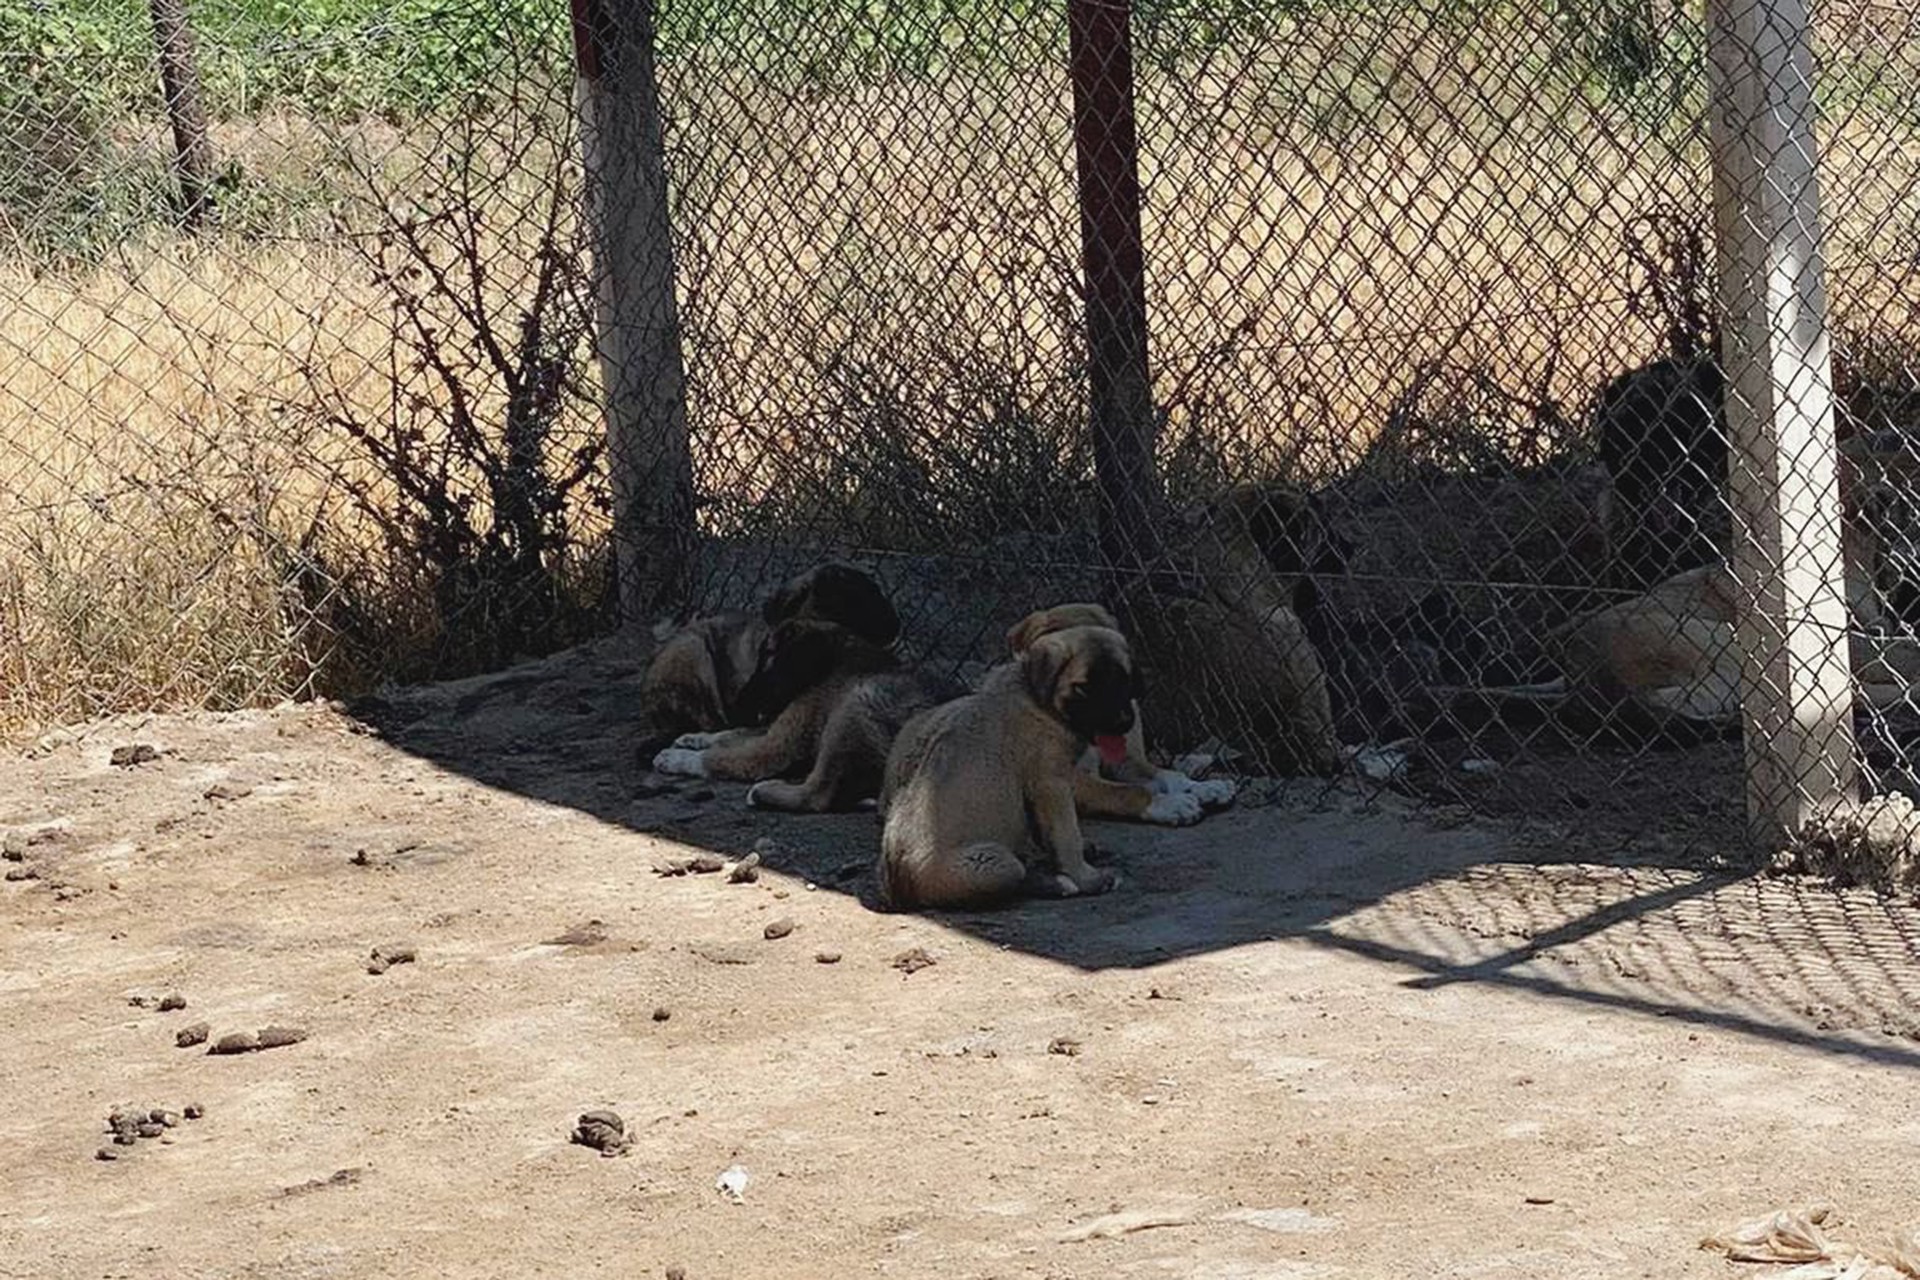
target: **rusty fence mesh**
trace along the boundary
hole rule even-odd
[[[1726,478],[1751,458],[1728,445],[1726,345],[1710,159],[1707,17],[1698,3],[1271,4],[1234,0],[1134,0],[1128,68],[1073,41],[1064,0],[923,0],[885,5],[662,0],[653,26],[696,530],[668,616],[744,605],[823,556],[864,564],[895,598],[913,658],[955,669],[1001,657],[1008,625],[1037,605],[1094,597],[1117,605],[1149,671],[1148,725],[1167,757],[1249,775],[1351,775],[1431,801],[1714,855],[1737,852],[1744,808],[1736,521]],[[544,0],[34,2],[0,7],[0,288],[0,719],[14,735],[126,709],[238,705],[486,669],[607,631],[617,620],[593,253],[569,14]],[[1840,491],[1840,529],[1784,529],[1783,545],[1846,545],[1847,631],[1858,691],[1847,709],[1868,794],[1910,791],[1919,724],[1905,698],[1920,590],[1911,469],[1920,400],[1920,18],[1911,5],[1823,0],[1810,15],[1832,387]],[[1112,351],[1089,346],[1088,244],[1116,226],[1076,129],[1075,67],[1085,113],[1131,97],[1144,284],[1146,473],[1122,478],[1142,510],[1116,526],[1112,460],[1099,457]],[[202,205],[184,195],[154,33],[183,11],[206,134]],[[616,23],[642,4],[585,6]]]

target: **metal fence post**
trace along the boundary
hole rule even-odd
[[[1081,221],[1093,452],[1101,501],[1102,556],[1109,569],[1123,575],[1158,557],[1158,480],[1155,465],[1156,422],[1150,382],[1133,71],[1130,44],[1130,0],[1068,0],[1070,74],[1073,92],[1078,198]]]
[[[1742,604],[1737,631],[1743,666],[1742,705],[1750,836],[1764,849],[1776,849],[1824,805],[1853,798],[1856,783],[1831,361],[1825,308],[1809,20],[1803,0],[1709,0],[1710,137],[1720,300],[1723,307],[1735,544],[1733,558]]]
[[[149,0],[161,83],[175,148],[174,166],[180,187],[183,226],[194,233],[208,227],[216,212],[212,191],[214,156],[206,113],[201,94],[194,40],[185,0]]]
[[[613,532],[622,622],[632,623],[677,608],[685,599],[693,541],[693,483],[661,115],[654,60],[654,0],[571,0],[577,67],[576,93],[595,257],[598,355],[602,373],[614,507]]]

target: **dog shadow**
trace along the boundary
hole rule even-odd
[[[1709,865],[1674,843],[1640,842],[1606,858],[1571,843],[1564,825],[1527,833],[1345,784],[1309,780],[1245,788],[1237,805],[1183,829],[1089,821],[1094,862],[1119,869],[1120,887],[1100,897],[1014,904],[1002,910],[928,914],[957,932],[1083,971],[1139,971],[1280,938],[1380,962],[1387,979],[1421,990],[1466,981],[1650,1016],[1670,1017],[1857,1059],[1920,1067],[1920,966],[1910,941],[1920,934],[1920,912],[1887,900],[1855,900],[1795,881],[1761,881]],[[635,711],[641,662],[617,637],[488,677],[395,691],[352,710],[392,746],[477,782],[734,860],[756,852],[768,870],[879,909],[874,876],[880,822],[873,812],[797,816],[748,808],[743,784],[661,779],[636,749]],[[1724,977],[1731,948],[1739,978]],[[633,868],[642,883],[655,869]]]

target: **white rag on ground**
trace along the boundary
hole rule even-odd
[[[1797,1265],[1789,1271],[1775,1274],[1771,1280],[1920,1280],[1920,1231],[1897,1236],[1883,1245],[1863,1247],[1830,1239],[1823,1229],[1833,1215],[1830,1206],[1816,1205],[1797,1210],[1784,1209],[1701,1241],[1701,1248],[1724,1254],[1730,1261]]]

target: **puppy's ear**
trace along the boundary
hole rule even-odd
[[[1118,631],[1119,625],[1110,611],[1103,606],[1093,603],[1076,602],[1051,607],[1033,612],[1014,625],[1007,634],[1008,650],[1017,657],[1042,636],[1076,626],[1096,626]]]
[[[1074,650],[1054,633],[1039,637],[1021,654],[1019,660],[1023,681],[1032,698],[1042,705],[1056,710],[1061,707],[1069,690],[1065,687],[1068,682],[1073,664]]]
[[[1115,631],[1120,631],[1119,623],[1112,612],[1102,605],[1091,603],[1085,603],[1072,606],[1078,618],[1077,625],[1088,625]]]
[[[1049,610],[1040,610],[1029,614],[1011,627],[1007,632],[1006,639],[1008,651],[1015,656],[1025,653],[1039,636],[1045,634],[1049,621]]]
[[[754,668],[734,698],[733,716],[754,724],[768,720],[787,704],[830,675],[847,645],[848,635],[837,626],[797,618],[772,627],[763,643]]]

